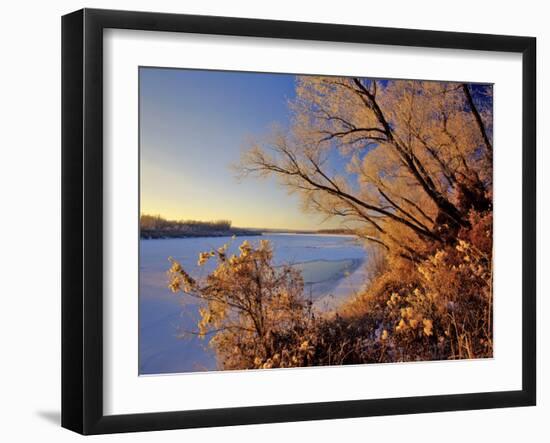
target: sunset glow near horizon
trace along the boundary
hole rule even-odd
[[[294,75],[155,68],[140,68],[140,214],[158,215],[171,220],[191,220],[209,221],[221,219],[231,220],[233,226],[256,228],[313,230],[340,227],[338,220],[325,221],[323,216],[302,212],[298,196],[289,194],[274,178],[260,179],[253,177],[239,180],[232,166],[238,163],[248,137],[265,135],[272,124],[288,125],[290,117],[287,102],[294,97]]]

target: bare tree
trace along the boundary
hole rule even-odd
[[[322,77],[305,76],[297,78],[296,97],[290,104],[293,116],[291,129],[276,128],[267,138],[253,144],[241,161],[241,171],[244,175],[275,176],[291,191],[301,195],[305,209],[352,222],[364,238],[414,260],[419,258],[434,245],[455,241],[458,229],[470,227],[469,210],[490,207],[492,188],[492,153],[490,112],[476,104],[468,85],[419,81],[382,81],[356,78]],[[482,103],[490,103],[491,88],[479,88],[486,95]],[[345,169],[334,167],[334,156]]]

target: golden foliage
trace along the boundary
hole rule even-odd
[[[491,357],[493,348],[492,335],[492,258],[491,243],[485,240],[492,238],[492,217],[488,215],[477,221],[477,230],[462,230],[461,237],[455,245],[440,249],[420,263],[403,265],[400,259],[390,260],[387,269],[372,280],[367,291],[349,302],[340,313],[349,319],[370,318],[386,332],[384,354],[378,357],[378,361],[397,361]],[[485,231],[482,239],[479,231]]]

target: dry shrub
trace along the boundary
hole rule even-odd
[[[202,265],[212,258],[217,261],[217,268],[201,282],[190,277],[177,261],[173,260],[169,272],[171,289],[197,298],[200,302],[200,320],[194,333],[202,338],[209,337],[209,344],[216,351],[219,365],[224,369],[239,369],[302,366],[310,364],[308,343],[305,338],[314,320],[310,302],[303,297],[303,279],[298,271],[289,266],[276,267],[273,263],[273,254],[270,242],[262,240],[256,249],[246,241],[241,244],[239,255],[227,256],[227,246],[200,254],[198,264]]]

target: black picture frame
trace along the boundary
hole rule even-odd
[[[172,14],[83,9],[64,16],[62,20],[62,426],[83,434],[95,434],[310,420],[525,406],[536,405],[536,95],[536,38],[524,37],[309,23]],[[516,391],[467,393],[463,394],[262,406],[121,415],[103,415],[103,302],[102,298],[103,240],[103,78],[103,30],[108,28],[324,41],[507,52],[522,54],[522,112],[523,201],[522,216],[522,389]]]

